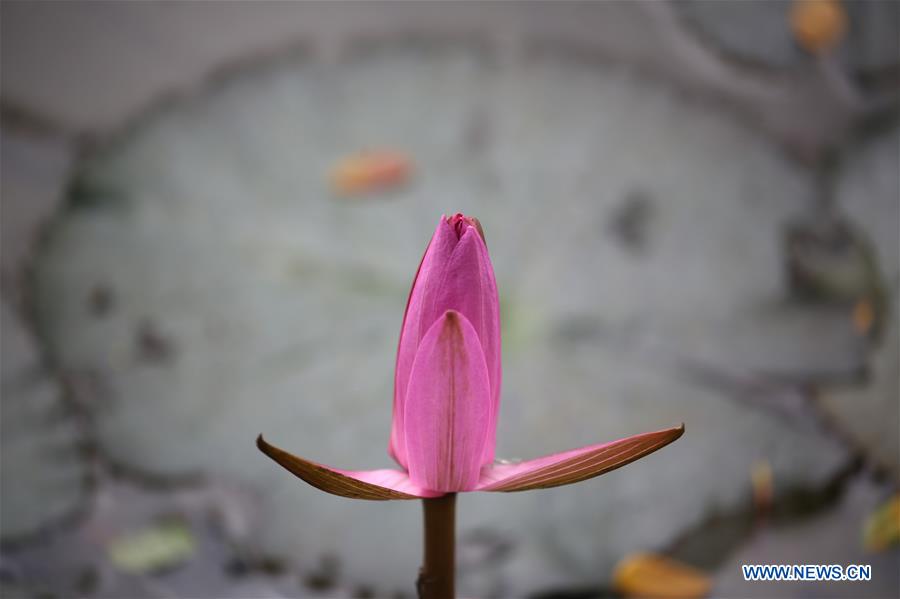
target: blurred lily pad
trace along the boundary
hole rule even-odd
[[[879,345],[871,357],[868,369],[869,376],[863,385],[826,387],[822,392],[821,404],[842,430],[877,464],[900,477],[900,430],[897,425],[900,420],[900,379],[897,372],[900,358],[900,237],[897,233],[897,224],[900,220],[900,179],[897,175],[897,166],[900,162],[900,128],[895,128],[859,148],[842,171],[838,184],[840,207],[868,237],[877,250],[880,280],[880,293],[872,307],[873,324],[880,333]]]
[[[63,406],[61,386],[42,368],[33,339],[4,300],[0,305],[0,329],[2,336],[2,396],[0,400],[0,501],[0,537],[4,542],[20,540],[43,530],[49,525],[73,515],[83,506],[88,494],[89,469],[84,453],[85,436],[71,412]]]
[[[839,428],[847,434],[867,455],[874,463],[891,472],[893,476],[900,477],[900,433],[896,424],[900,421],[900,383],[898,379],[898,365],[900,361],[900,339],[898,335],[898,321],[900,310],[896,305],[889,315],[888,328],[886,335],[873,357],[867,380],[860,385],[830,387],[823,389],[820,395],[820,403]]]

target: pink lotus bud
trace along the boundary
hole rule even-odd
[[[485,389],[479,389],[469,397],[456,397],[456,401],[471,402],[486,397],[489,404],[485,407],[487,419],[478,467],[494,460],[501,379],[499,302],[495,278],[480,224],[476,219],[457,214],[450,218],[442,217],[422,260],[411,289],[401,331],[395,373],[394,410],[389,452],[401,466],[409,468],[407,448],[411,423],[407,423],[407,414],[419,412],[418,397],[410,397],[411,374],[422,343],[431,328],[449,311],[455,311],[466,330],[470,327],[473,335],[472,351],[479,349],[479,355],[469,356],[472,361],[485,361],[488,377]],[[438,376],[437,369],[432,369],[432,376]]]
[[[650,454],[682,436],[684,425],[574,449],[518,463],[493,463],[501,381],[499,304],[496,282],[480,225],[476,219],[459,214],[442,218],[421,261],[408,300],[397,353],[392,428],[388,450],[403,470],[384,469],[356,471],[333,468],[293,455],[258,438],[257,447],[289,471],[323,491],[347,497],[374,500],[431,498],[458,491],[509,492],[548,488],[579,482],[608,472]]]

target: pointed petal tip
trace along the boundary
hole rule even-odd
[[[472,220],[476,229],[482,240],[486,244],[486,239],[483,228],[481,224],[479,219],[472,217]]]
[[[466,231],[464,230],[470,227],[474,229],[486,246],[486,240],[483,228],[478,218],[464,214],[460,212],[456,212],[450,218],[443,214],[440,221],[445,223],[455,230],[458,238],[461,238]]]

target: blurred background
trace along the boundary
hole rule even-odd
[[[467,597],[897,597],[900,593],[900,401],[898,387],[900,2],[811,2],[299,3],[3,2],[0,6],[2,178],[2,477],[0,583],[3,597],[412,597],[421,552],[421,509],[415,502],[360,502],[325,495],[287,474],[254,448],[256,434],[309,459],[348,469],[387,467],[394,354],[409,284],[439,216],[463,210],[483,222],[501,294],[505,377],[497,455],[522,459],[685,422],[684,438],[642,461],[580,485],[530,493],[461,495],[458,510],[458,590]],[[865,583],[747,583],[740,576],[743,563],[871,564],[873,581]]]

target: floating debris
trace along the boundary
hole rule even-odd
[[[773,475],[771,465],[768,460],[762,459],[754,463],[751,474],[751,481],[753,492],[753,499],[757,512],[764,513],[768,511],[772,505],[774,494]]]
[[[360,152],[345,158],[338,162],[331,174],[332,188],[341,195],[354,195],[395,188],[404,184],[409,180],[412,170],[412,162],[406,154],[397,151],[384,149]]]
[[[869,334],[872,330],[875,323],[875,310],[871,301],[864,299],[857,302],[854,306],[852,312],[852,319],[854,328],[859,334],[864,336]]]
[[[196,545],[193,535],[185,523],[179,520],[167,520],[153,526],[119,536],[108,545],[107,550],[110,560],[120,570],[131,573],[145,573],[162,571],[182,564],[194,554]]]
[[[793,34],[798,44],[810,53],[816,54],[826,52],[834,47],[844,38],[847,28],[847,14],[839,0],[795,0],[790,12],[789,19]]]
[[[872,513],[865,521],[863,535],[865,549],[871,552],[882,552],[893,546],[900,544],[900,493],[898,493]]]
[[[700,570],[669,558],[649,553],[640,553],[630,555],[620,561],[614,571],[613,580],[614,588],[625,597],[653,597],[659,599],[695,599],[707,596],[711,588],[711,578]]]

